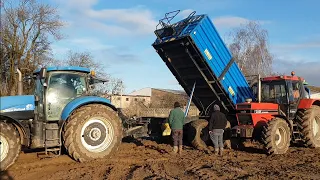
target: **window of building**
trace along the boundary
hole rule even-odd
[[[126,101],[129,101],[129,98],[126,98]]]
[[[137,101],[137,98],[133,99],[136,101]]]
[[[120,97],[118,97],[117,100],[120,100]]]

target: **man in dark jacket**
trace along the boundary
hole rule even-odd
[[[175,102],[174,105],[174,109],[170,111],[169,118],[169,123],[171,130],[172,128],[173,145],[173,152],[176,153],[178,152],[178,146],[179,148],[179,154],[183,153],[182,152],[182,148],[183,132],[183,127],[185,118],[184,116],[184,112],[181,110],[180,105],[178,102]]]
[[[209,134],[212,141],[214,145],[215,153],[216,154],[218,154],[219,151],[221,156],[223,152],[223,136],[224,130],[227,124],[227,119],[225,115],[221,111],[220,113],[220,108],[219,106],[215,104],[214,107],[214,111],[211,116],[209,123]]]

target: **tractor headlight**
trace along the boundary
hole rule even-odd
[[[47,99],[49,103],[57,103],[58,100],[57,97],[56,93],[52,92],[47,95]]]

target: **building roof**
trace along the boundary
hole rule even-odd
[[[151,96],[151,92],[152,88],[142,88],[142,89],[134,91],[128,94],[129,95],[136,96],[140,95],[141,96]]]
[[[175,94],[186,94],[185,91],[181,90],[174,90],[170,89],[166,89],[152,88],[160,91],[162,91],[169,92]]]
[[[171,93],[175,94],[179,94],[184,95],[186,94],[185,91],[181,90],[164,89],[158,88],[154,88],[146,87],[148,88],[143,88],[139,90],[133,91],[133,92],[128,94],[128,95],[139,96],[137,95],[142,96],[151,96],[152,92],[152,90],[157,90]]]

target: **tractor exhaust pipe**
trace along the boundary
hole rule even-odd
[[[23,88],[22,75],[21,71],[17,68],[18,76],[19,74],[18,83],[18,95],[22,95],[23,93]]]
[[[261,87],[261,76],[259,73],[258,78],[258,101],[260,104],[261,100],[261,90],[262,92]]]

